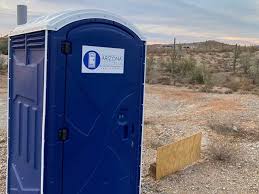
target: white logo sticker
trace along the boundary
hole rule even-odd
[[[82,48],[82,65],[81,72],[84,73],[104,73],[119,74],[123,74],[124,72],[124,56],[125,50],[123,49],[118,48],[100,47],[83,45]]]

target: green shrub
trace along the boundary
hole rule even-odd
[[[146,81],[147,83],[151,83],[152,81],[152,74],[154,70],[154,65],[155,61],[154,60],[154,56],[149,56],[147,57],[146,70]]]
[[[245,52],[247,53],[242,53],[240,56],[240,61],[241,67],[243,70],[244,74],[248,74],[251,66],[252,66],[252,59],[251,52]]]
[[[8,38],[6,37],[2,37],[4,38],[0,38],[0,54],[3,53],[1,54],[7,55],[8,53]]]
[[[204,84],[205,80],[204,79],[203,69],[201,67],[197,66],[196,65],[192,72],[192,76],[191,79],[192,83],[203,84]]]
[[[177,63],[176,64],[175,72],[174,73],[180,74],[182,76],[188,76],[192,74],[195,69],[196,65],[196,61],[192,58],[191,57],[187,58],[184,58]]]

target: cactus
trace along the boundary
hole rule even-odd
[[[235,73],[236,71],[236,67],[237,59],[239,56],[239,47],[236,43],[235,47],[234,52],[233,68],[233,72]]]
[[[171,69],[170,67],[171,78],[175,77],[174,76],[174,69],[176,61],[176,56],[177,58],[176,51],[176,38],[174,38],[173,48],[173,52],[171,58]]]

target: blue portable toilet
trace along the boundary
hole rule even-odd
[[[37,19],[27,24],[16,27],[9,37],[9,96],[8,147],[8,167],[7,194],[140,194],[141,176],[141,156],[143,117],[143,106],[145,63],[145,39],[133,25],[117,16],[104,11],[90,10],[83,10],[79,11],[67,11]]]

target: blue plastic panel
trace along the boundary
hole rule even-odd
[[[107,194],[136,194],[136,182],[138,178],[136,174],[139,165],[137,153],[139,145],[138,138],[141,132],[141,119],[139,115],[142,109],[141,102],[142,92],[143,61],[141,57],[143,50],[143,46],[133,39],[129,33],[119,28],[112,25],[99,23],[92,23],[94,24],[82,25],[72,30],[68,34],[68,41],[72,43],[72,52],[67,58],[65,117],[65,127],[69,129],[69,139],[64,143],[63,180],[64,194],[78,193]],[[81,73],[82,45],[125,49],[124,74],[87,74]]]
[[[44,55],[44,47],[45,37],[44,32],[35,33],[11,37],[10,48],[10,61],[9,102],[9,136],[8,185],[8,190],[9,194],[39,194],[41,186],[41,152],[42,130],[43,95]]]
[[[91,19],[73,23],[56,32],[50,32],[49,39],[48,79],[47,98],[46,135],[44,183],[44,193],[49,194],[55,193],[70,194],[78,193],[85,194],[137,194],[139,190],[142,121],[145,47],[143,42],[131,31],[123,26],[112,21],[97,19]],[[82,49],[83,45],[118,48],[125,49],[125,68],[123,74],[81,74]],[[61,45],[64,40],[72,43],[72,53],[68,55],[61,53]],[[69,131],[68,141],[63,142],[58,139],[58,130],[66,127]]]

